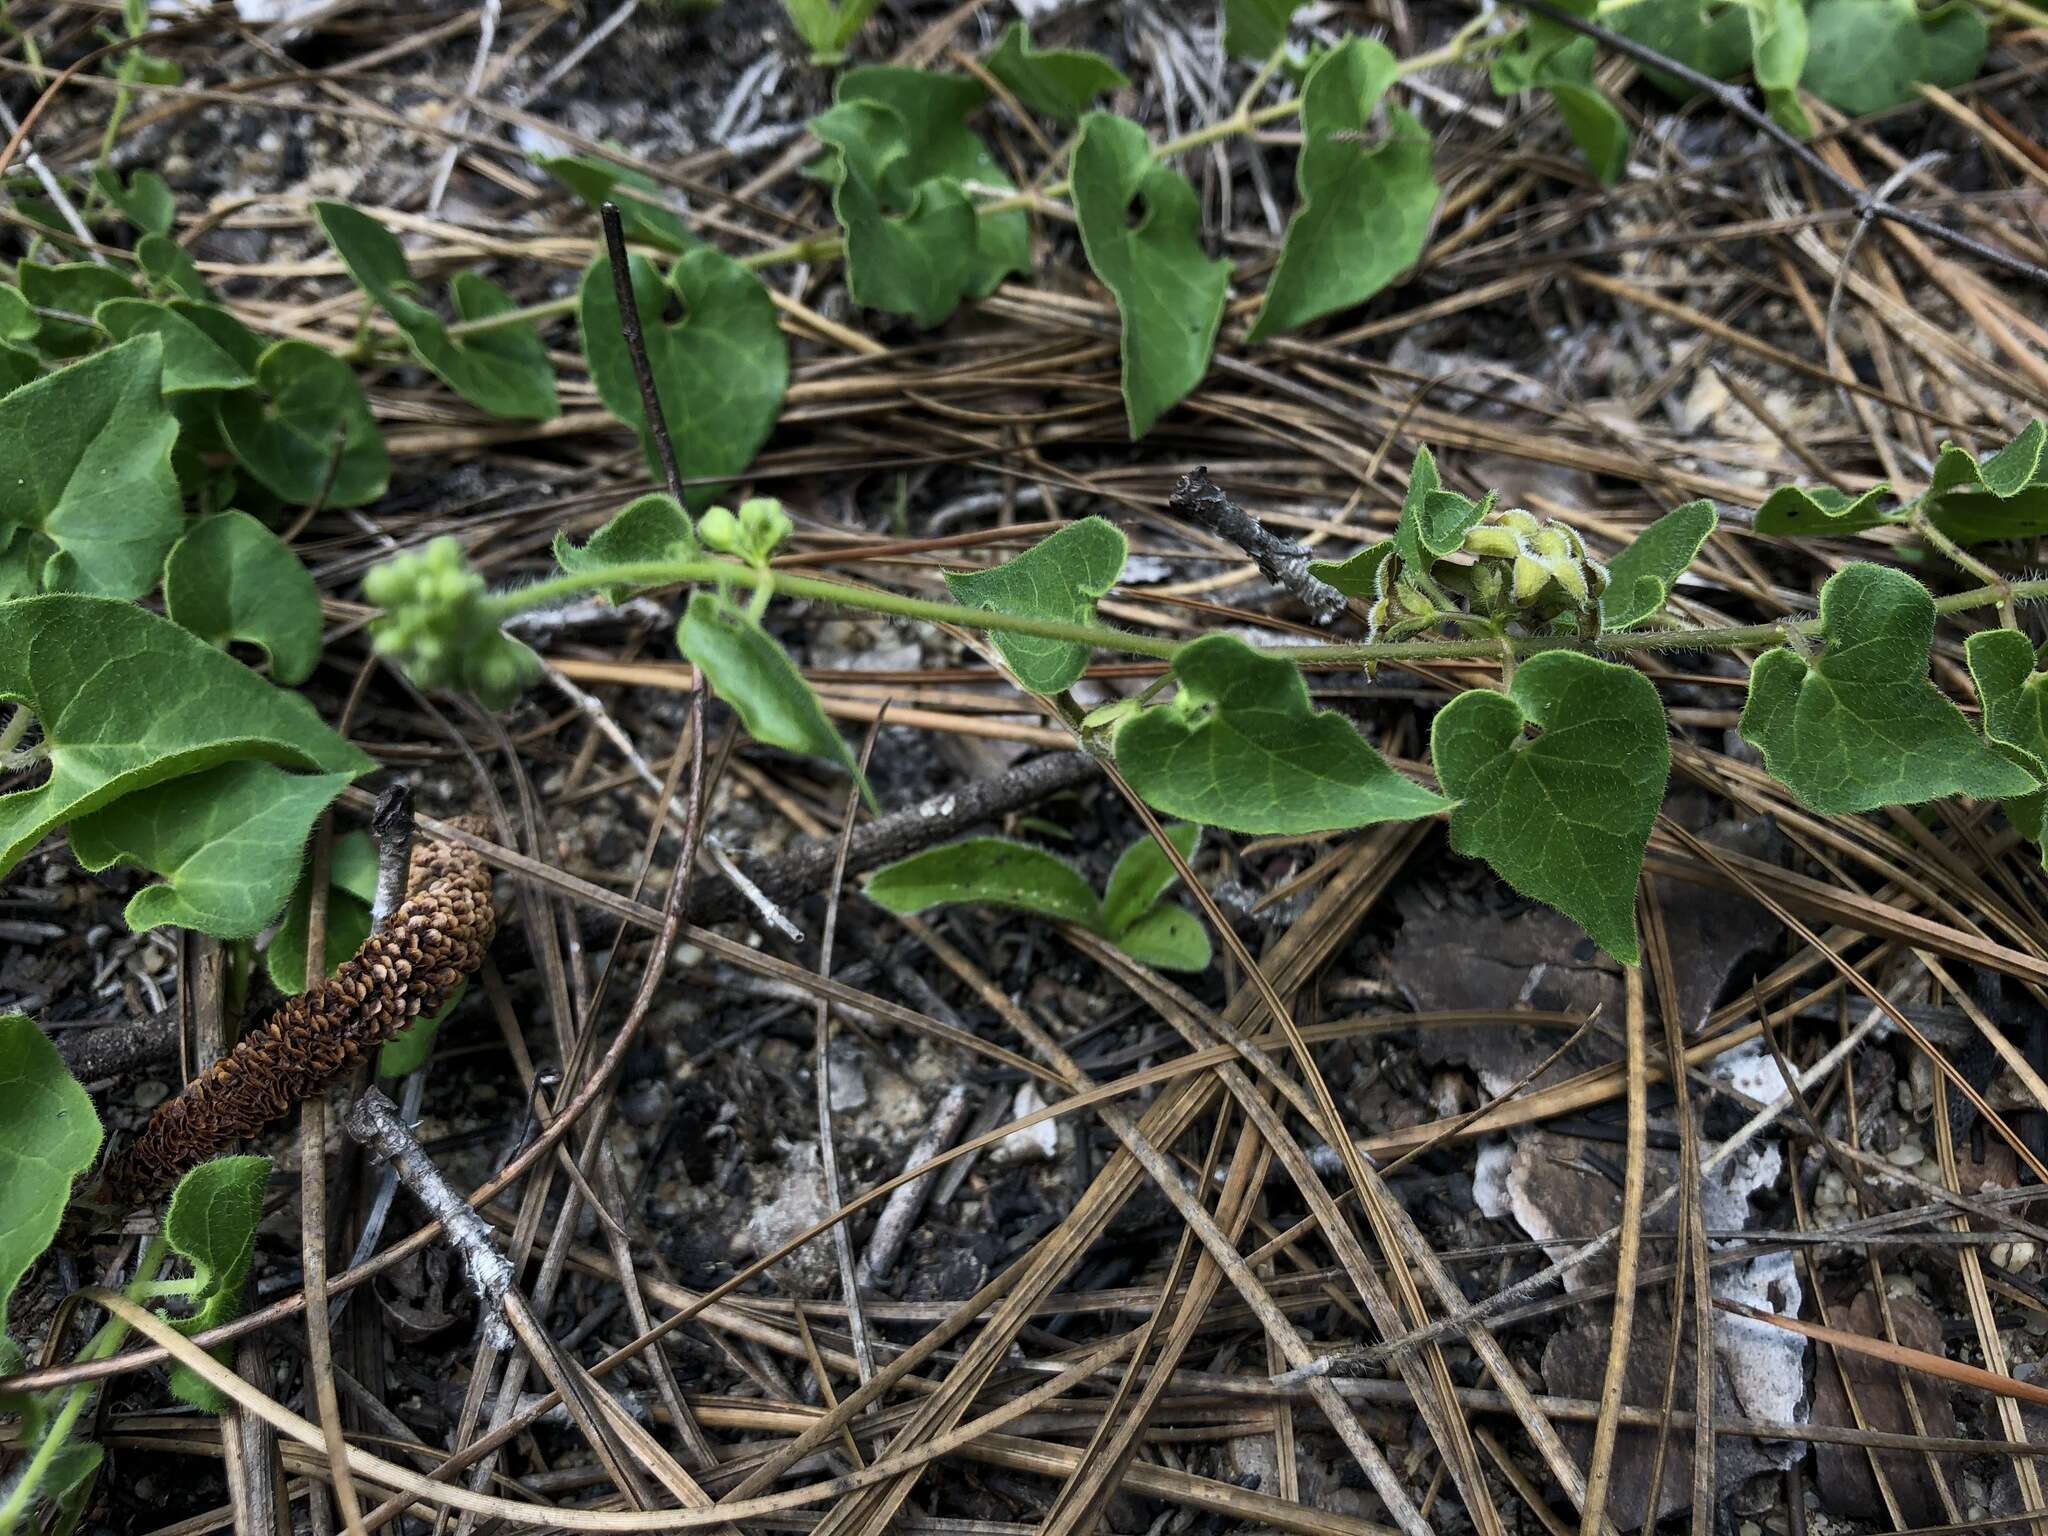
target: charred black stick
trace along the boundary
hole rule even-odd
[[[1177,482],[1168,500],[1173,513],[1201,527],[1250,554],[1268,581],[1298,598],[1309,609],[1317,623],[1326,623],[1345,610],[1346,597],[1309,571],[1310,550],[1303,546],[1277,537],[1235,503],[1208,476],[1206,468],[1200,466]]]

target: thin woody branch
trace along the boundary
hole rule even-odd
[[[1201,527],[1250,554],[1268,581],[1300,599],[1319,623],[1327,623],[1345,610],[1347,601],[1344,595],[1309,572],[1309,549],[1276,536],[1230,499],[1209,477],[1205,467],[1199,467],[1178,481],[1169,497],[1169,507],[1175,514]]]

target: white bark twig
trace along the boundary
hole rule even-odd
[[[381,794],[372,815],[371,826],[378,850],[378,875],[370,917],[372,932],[380,930],[393,911],[404,901],[409,883],[412,848],[416,832],[411,786],[400,780]]]
[[[857,1285],[869,1287],[889,1273],[918,1218],[937,1176],[934,1171],[900,1186],[888,1198],[857,1272]],[[931,1125],[909,1153],[905,1166],[909,1170],[929,1162],[953,1145],[967,1119],[972,1100],[965,1085],[957,1085],[946,1092],[933,1116]]]
[[[508,1352],[516,1341],[506,1320],[507,1296],[513,1282],[513,1268],[494,1243],[488,1226],[446,1180],[399,1116],[395,1103],[374,1087],[355,1102],[344,1121],[346,1131],[392,1167],[400,1181],[441,1225],[443,1234],[460,1255],[470,1288],[477,1296],[485,1339],[493,1348]]]

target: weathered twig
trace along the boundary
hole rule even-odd
[[[416,831],[412,792],[409,785],[401,780],[388,788],[379,798],[371,818],[371,830],[378,849],[378,876],[370,917],[372,932],[378,931],[403,900],[409,880],[412,847]]]
[[[1249,553],[1269,582],[1302,600],[1318,623],[1327,623],[1346,609],[1345,596],[1309,572],[1309,551],[1303,546],[1278,538],[1236,504],[1209,478],[1205,467],[1199,467],[1178,481],[1169,497],[1170,510]]]
[[[481,1323],[488,1343],[500,1350],[510,1350],[516,1341],[506,1319],[507,1294],[513,1282],[513,1267],[495,1245],[489,1227],[445,1179],[398,1116],[397,1107],[384,1093],[372,1087],[352,1106],[343,1124],[349,1133],[395,1171],[399,1180],[442,1226],[443,1234],[459,1253],[468,1282],[479,1303]]]
[[[1955,230],[1936,219],[1890,202],[1883,193],[1871,194],[1832,167],[1810,147],[1751,102],[1743,89],[1716,79],[1650,47],[1598,25],[1550,0],[1513,0],[1517,8],[1544,17],[1596,41],[1601,46],[1673,77],[1703,94],[1783,147],[1797,162],[1848,201],[1863,219],[1882,218],[1902,225],[2048,287],[2048,269]]]
[[[684,500],[679,465],[647,354],[643,332],[632,287],[629,263],[618,206],[608,201],[601,206],[600,216],[620,319],[620,329],[633,366],[649,434],[662,467],[666,488],[680,505]]]
[[[857,1270],[857,1284],[867,1288],[888,1275],[920,1214],[937,1174],[931,1173],[898,1187],[890,1196],[877,1222],[868,1248]],[[930,1161],[954,1144],[966,1120],[973,1100],[965,1085],[955,1085],[943,1097],[924,1136],[913,1146],[906,1160],[905,1168],[913,1168]]]

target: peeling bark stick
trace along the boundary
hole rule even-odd
[[[374,1087],[355,1102],[343,1123],[347,1131],[394,1171],[398,1179],[441,1225],[444,1236],[460,1254],[469,1286],[478,1299],[485,1339],[496,1349],[508,1352],[516,1342],[505,1315],[513,1268],[494,1243],[489,1226],[449,1184],[399,1118],[396,1104]]]
[[[1310,573],[1308,548],[1277,537],[1235,503],[1209,478],[1205,467],[1199,467],[1178,481],[1169,497],[1170,510],[1250,554],[1269,582],[1297,597],[1309,609],[1317,623],[1327,623],[1345,610],[1348,601],[1343,594]]]

